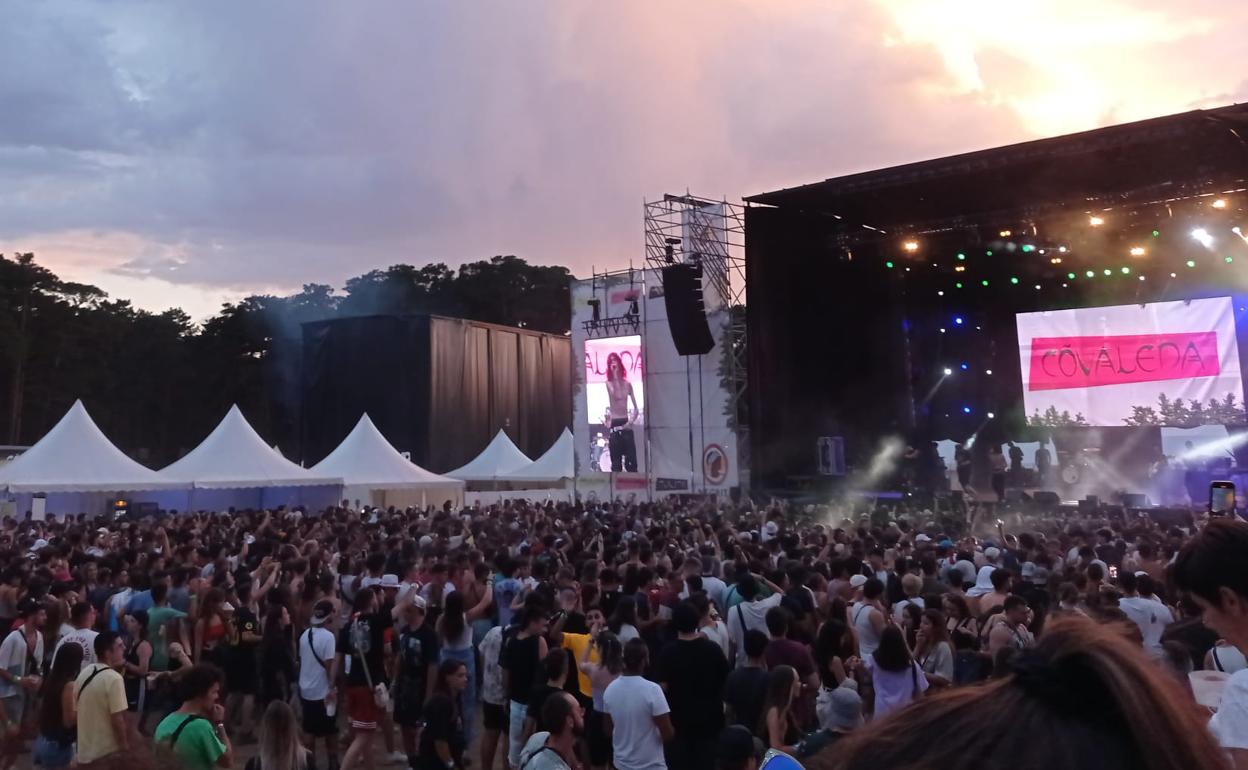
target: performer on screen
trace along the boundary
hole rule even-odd
[[[608,394],[609,414],[609,448],[611,460],[611,468],[613,472],[636,472],[638,468],[635,438],[632,426],[636,422],[639,412],[632,385],[628,382],[626,370],[618,353],[608,354],[607,362],[606,385]]]

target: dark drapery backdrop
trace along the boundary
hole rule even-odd
[[[303,462],[310,465],[320,460],[344,438],[364,411],[399,451],[411,451],[413,461],[437,473],[451,470],[474,458],[500,428],[530,457],[537,458],[570,423],[572,391],[571,348],[567,337],[437,316],[370,316],[304,324],[303,389],[301,424]]]

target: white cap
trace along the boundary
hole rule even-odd
[[[989,559],[995,559],[999,557],[1001,552],[998,548],[994,547],[990,547],[984,550],[984,555]]]
[[[41,538],[35,541],[29,550],[33,552],[38,551],[48,546],[49,542],[45,539]]]
[[[432,544],[435,541],[431,535],[426,534],[421,537],[419,543],[420,547],[426,547]]]
[[[850,585],[854,588],[861,588],[868,580],[867,576],[860,574],[854,574],[849,581]]]
[[[932,538],[927,535],[923,533],[919,533],[921,534],[916,535],[914,539],[915,542],[923,542],[921,543],[931,542]]]

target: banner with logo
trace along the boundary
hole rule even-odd
[[[1243,424],[1246,420],[1232,299],[1216,298],[1018,314],[1017,321],[1024,400],[1029,424],[1044,426],[1080,425],[1113,426]]]

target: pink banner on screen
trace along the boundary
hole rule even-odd
[[[625,376],[630,382],[641,383],[643,369],[640,336],[623,337],[587,340],[585,344],[585,383],[602,383],[606,381],[607,363],[612,354],[618,355],[625,370]]]
[[[1167,333],[1109,336],[1034,337],[1031,344],[1029,390],[1036,391],[1095,387],[1109,385],[1217,376],[1220,372],[1216,331],[1188,333]]]

